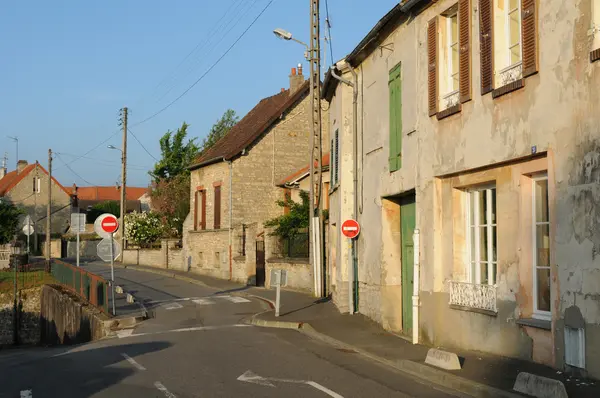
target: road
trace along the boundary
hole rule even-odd
[[[448,393],[423,384],[398,372],[368,360],[355,353],[339,350],[292,330],[260,328],[244,324],[243,319],[264,310],[264,303],[256,299],[241,297],[214,289],[139,271],[116,269],[117,281],[127,282],[150,306],[153,317],[132,329],[120,332],[119,336],[73,347],[23,349],[18,356],[13,349],[0,353],[0,397],[168,397],[335,397],[413,397],[436,398],[451,397]],[[106,272],[104,266],[87,265],[90,270]]]

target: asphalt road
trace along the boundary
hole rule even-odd
[[[423,384],[398,372],[370,361],[355,353],[339,350],[292,330],[258,328],[244,324],[243,319],[264,309],[264,303],[213,289],[143,272],[117,269],[117,280],[126,281],[152,308],[153,317],[131,330],[123,331],[116,337],[74,347],[40,348],[0,352],[0,397],[168,397],[336,397],[429,397],[434,398],[451,397],[448,393]]]

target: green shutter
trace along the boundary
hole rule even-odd
[[[400,169],[401,165],[402,139],[402,123],[401,80],[401,71],[400,64],[390,71],[389,82],[389,100],[390,106],[389,145],[389,164],[390,172]]]

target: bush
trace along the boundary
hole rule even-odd
[[[125,216],[126,229],[125,230],[126,239],[131,242],[141,247],[149,246],[162,237],[170,235],[172,232],[166,223],[165,225],[163,218],[160,214],[153,212],[145,212],[141,213],[133,212]]]

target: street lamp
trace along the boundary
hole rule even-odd
[[[108,145],[107,148],[110,149],[117,150],[121,152],[124,152],[119,148],[118,148],[113,145]]]
[[[310,61],[309,52],[309,45],[293,37],[292,33],[280,28],[277,28],[273,30],[273,32],[276,36],[277,37],[283,40],[290,41],[294,41],[304,46],[305,48],[305,58],[309,61]]]

